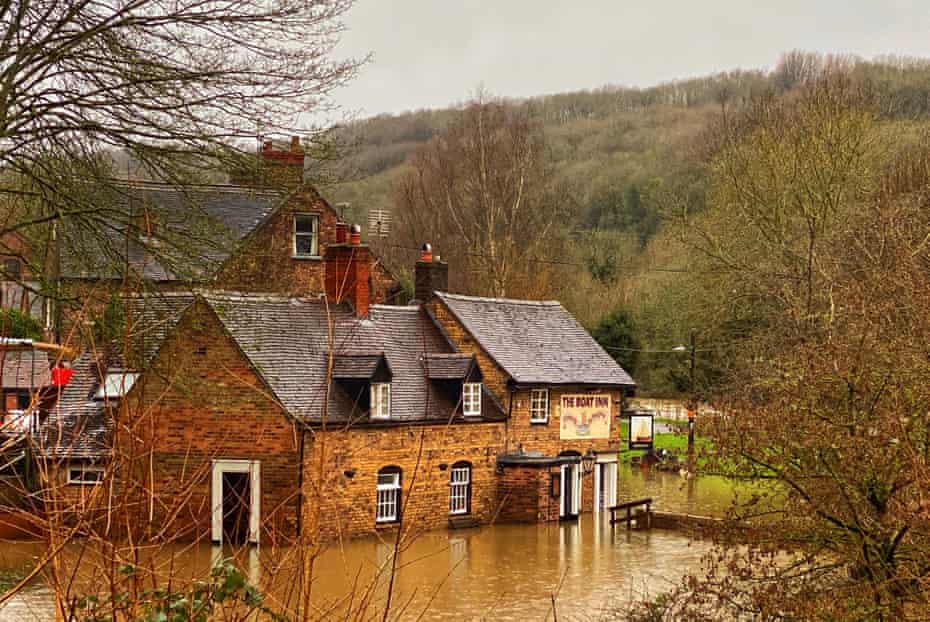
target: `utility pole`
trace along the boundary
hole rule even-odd
[[[690,334],[690,355],[689,378],[688,428],[688,471],[693,473],[694,453],[694,441],[695,413],[696,407],[694,385],[695,371],[696,341],[694,329]]]

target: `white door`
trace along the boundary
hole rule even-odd
[[[616,461],[605,461],[596,463],[594,473],[594,489],[595,501],[594,506],[596,512],[616,505],[618,466]]]
[[[223,540],[224,506],[224,474],[231,473],[246,474],[248,478],[248,494],[249,506],[248,529],[248,542],[258,544],[260,527],[260,462],[245,460],[212,460],[211,498],[212,512],[211,538],[214,542],[222,544]]]

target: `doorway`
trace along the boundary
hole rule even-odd
[[[594,508],[596,513],[616,505],[617,493],[617,484],[618,466],[616,461],[599,461],[595,464],[594,479]]]
[[[560,521],[575,520],[578,518],[580,501],[580,469],[578,464],[563,464],[560,468]]]
[[[222,541],[234,545],[240,545],[246,543],[249,533],[250,503],[250,475],[245,472],[223,472],[222,477]]]
[[[247,543],[258,543],[260,511],[260,465],[258,461],[238,460],[214,460],[213,465],[211,493],[212,509],[211,539],[215,542],[221,544],[241,545]]]

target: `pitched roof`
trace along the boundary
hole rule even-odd
[[[148,183],[116,189],[106,210],[96,220],[84,223],[73,222],[62,229],[61,275],[66,278],[117,278],[121,267],[127,260],[139,275],[155,281],[199,279],[212,274],[229,255],[238,243],[270,216],[281,202],[280,194],[234,186],[202,187],[182,192],[170,186]],[[148,244],[133,239],[127,246],[125,232],[128,215],[149,210],[155,215],[157,242]],[[109,227],[101,237],[100,231],[104,222]]]
[[[46,457],[57,458],[95,459],[109,455],[110,439],[114,423],[104,401],[93,399],[93,393],[99,383],[98,362],[91,356],[85,355],[72,362],[74,373],[69,383],[64,387],[56,404],[47,417],[40,434],[40,450]]]
[[[463,353],[428,353],[424,355],[424,364],[430,379],[443,380],[461,380],[466,378],[472,370],[475,364],[475,360],[474,355]]]
[[[532,301],[475,297],[436,292],[438,297],[484,349],[518,385],[547,384],[574,384],[620,386],[632,386],[636,383],[603,349],[560,303],[553,301]]]
[[[460,396],[452,396],[427,378],[422,357],[423,353],[451,353],[451,348],[421,308],[373,305],[367,319],[358,319],[346,305],[327,306],[317,299],[290,299],[281,297],[208,293],[202,298],[217,314],[224,326],[288,412],[297,418],[312,423],[322,421],[327,384],[326,379],[330,347],[328,327],[332,321],[334,350],[341,355],[368,357],[383,355],[391,371],[391,421],[451,420],[456,413]],[[327,421],[348,423],[365,420],[352,395],[337,386],[330,392],[326,412]],[[491,399],[483,400],[485,418],[502,418],[505,412]]]
[[[131,336],[130,355],[132,360],[122,362],[123,349],[121,344],[117,344],[117,351],[112,362],[126,368],[141,369],[148,364],[167,336],[173,331],[183,312],[191,305],[195,298],[195,294],[191,292],[151,292],[153,293],[131,296],[124,300],[124,318],[129,325]]]
[[[2,368],[2,389],[37,389],[51,385],[51,377],[49,356],[46,352],[37,350],[9,349],[0,349],[0,368]]]

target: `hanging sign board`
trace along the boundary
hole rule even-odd
[[[636,413],[629,416],[629,449],[643,449],[648,450],[653,448],[653,435],[654,431],[653,424],[653,415]]]
[[[610,439],[611,405],[610,394],[572,394],[560,396],[560,439],[565,440],[588,439]]]

